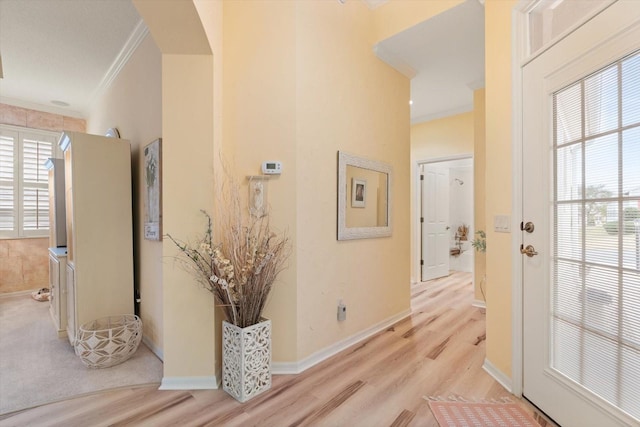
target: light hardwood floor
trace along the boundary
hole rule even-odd
[[[78,398],[39,407],[8,416],[0,421],[0,426],[38,426],[53,425],[76,426],[170,426],[308,426],[437,426],[425,396],[443,397],[458,396],[471,400],[490,400],[508,397],[519,403],[537,418],[534,407],[512,396],[482,369],[485,353],[485,316],[481,310],[471,306],[472,296],[471,274],[467,273],[454,273],[448,277],[413,287],[412,315],[384,331],[297,375],[277,375],[273,377],[272,389],[242,405],[221,390],[193,391],[160,391],[153,387],[127,388]],[[541,418],[540,425],[552,425]]]

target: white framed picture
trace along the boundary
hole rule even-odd
[[[352,178],[351,201],[351,206],[355,208],[364,208],[366,205],[366,188],[367,184],[366,180],[362,179]]]

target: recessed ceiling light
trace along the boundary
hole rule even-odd
[[[69,107],[70,105],[69,103],[62,101],[56,100],[52,100],[51,103],[57,106],[64,107]]]
[[[409,105],[413,105],[413,101],[411,99],[409,102]]]

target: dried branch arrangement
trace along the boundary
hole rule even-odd
[[[217,243],[214,238],[213,219],[206,211],[202,211],[207,221],[206,231],[194,241],[186,242],[175,238],[167,233],[167,237],[181,250],[176,259],[185,270],[193,275],[199,283],[214,295],[217,304],[221,306],[228,322],[243,328],[260,322],[263,310],[274,282],[279,274],[285,267],[285,263],[290,253],[289,238],[285,235],[272,232],[269,222],[269,214],[259,217],[251,215],[248,209],[242,209],[238,185],[232,181],[224,192],[225,198],[221,201],[223,209],[218,209],[221,228],[220,239]]]

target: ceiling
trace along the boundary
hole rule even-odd
[[[468,0],[463,3],[381,42],[375,48],[376,54],[383,60],[411,78],[411,116],[412,124],[473,110],[473,90],[484,87],[484,8],[478,0]]]
[[[0,102],[79,117],[85,117],[94,99],[106,88],[146,34],[147,30],[130,0],[0,0],[0,52],[4,77],[0,82]],[[474,88],[484,87],[484,9],[478,0],[468,0],[460,5],[379,43],[374,50],[379,57],[411,78],[411,118],[414,123],[472,110]],[[388,0],[362,0],[371,8],[378,7]]]
[[[139,39],[139,33],[147,31],[130,0],[0,0],[0,50],[4,78],[0,80],[0,102],[79,117],[84,117],[92,101],[109,83],[126,61],[131,50],[131,39]]]

